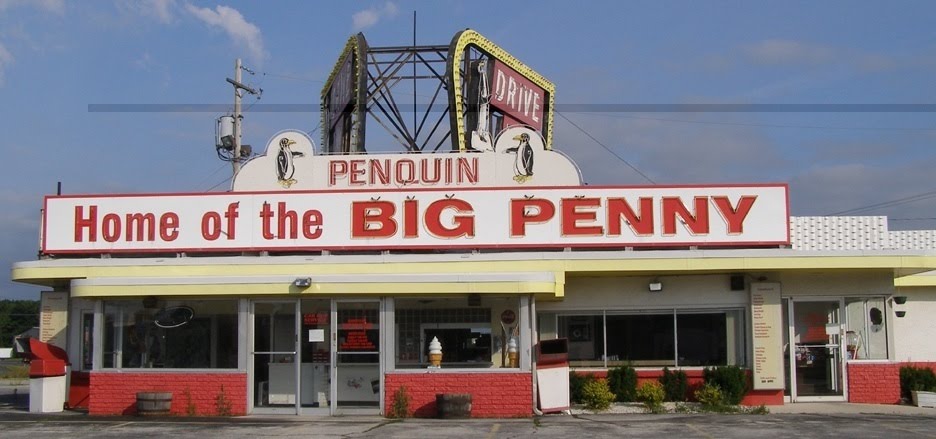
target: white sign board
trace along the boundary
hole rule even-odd
[[[750,287],[752,313],[754,360],[753,375],[753,386],[755,390],[779,390],[784,389],[783,350],[782,341],[782,311],[780,283],[752,283]]]
[[[47,196],[44,210],[43,253],[87,253],[213,251],[479,248],[610,248],[670,246],[767,246],[789,244],[787,189],[786,185],[755,185],[747,186],[515,188],[453,189],[411,189],[382,191],[231,193],[115,196]]]

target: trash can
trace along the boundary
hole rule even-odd
[[[471,417],[472,401],[472,394],[452,394],[446,393],[436,395],[437,417],[443,419],[463,419]]]
[[[30,382],[30,397],[29,412],[34,413],[49,413],[62,412],[65,404],[67,391],[67,369],[69,365],[66,352],[61,348],[45,343],[33,338],[28,338],[22,342],[19,348],[25,358],[29,360],[30,368],[29,374]]]
[[[568,340],[564,338],[549,340],[541,340],[537,345],[536,354],[537,352],[536,374],[538,389],[539,408],[543,413],[559,412],[570,408],[569,378],[570,369],[568,358]]]

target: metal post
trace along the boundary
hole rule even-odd
[[[241,93],[239,87],[235,85],[234,90],[234,140],[232,165],[234,178],[238,173],[241,166],[240,160],[241,154]],[[242,62],[238,57],[235,62],[235,74],[234,79],[237,84],[241,84],[242,76],[241,78]]]

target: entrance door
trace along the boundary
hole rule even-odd
[[[842,299],[793,299],[789,308],[791,325],[789,329],[792,348],[789,352],[789,368],[791,376],[791,395],[794,402],[823,401],[844,401],[846,396],[844,388],[844,365],[841,341],[842,331]]]
[[[297,390],[300,377],[299,363],[297,359],[299,322],[296,311],[297,301],[258,301],[253,303],[252,314],[253,318],[252,381],[253,405],[255,413],[273,413],[294,414],[298,413],[300,401],[297,397]]]
[[[380,359],[380,301],[335,301],[336,317],[332,323],[333,335],[332,341],[334,356],[332,372],[332,392],[337,403],[332,406],[332,414],[379,414],[382,382]]]

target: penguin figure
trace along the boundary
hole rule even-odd
[[[506,149],[505,152],[513,152],[517,154],[514,167],[516,175],[513,179],[520,183],[524,182],[533,176],[534,153],[532,147],[529,142],[530,138],[528,133],[523,133],[512,138],[520,142],[517,146]]]
[[[295,170],[293,159],[296,157],[301,157],[305,155],[301,152],[297,152],[291,151],[290,146],[296,143],[296,142],[285,137],[279,141],[279,151],[276,160],[277,168],[276,170],[279,183],[286,189],[297,182],[293,177]]]

